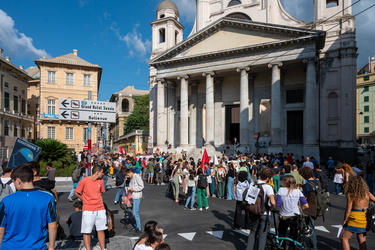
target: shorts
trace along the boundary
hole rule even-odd
[[[100,210],[98,211],[83,211],[82,216],[82,218],[81,233],[86,234],[91,234],[94,225],[96,226],[96,230],[98,231],[102,231],[107,229],[107,224],[106,211],[104,210]]]
[[[154,178],[154,172],[149,172],[148,175],[148,177],[152,178],[153,176]]]

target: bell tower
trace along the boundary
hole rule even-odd
[[[151,59],[164,52],[178,43],[182,41],[183,37],[183,33],[184,27],[179,21],[179,12],[177,6],[172,1],[168,0],[163,0],[159,5],[156,12],[156,21],[151,22],[152,30],[152,46]]]

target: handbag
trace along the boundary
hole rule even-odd
[[[121,199],[123,203],[126,207],[132,207],[132,205],[133,201],[131,192],[127,192],[127,194],[122,196]]]

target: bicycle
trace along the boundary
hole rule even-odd
[[[297,249],[304,249],[308,250],[312,248],[307,246],[306,242],[303,241],[303,237],[307,237],[311,236],[311,229],[307,224],[306,226],[305,220],[303,215],[299,215],[298,221],[299,233],[299,240],[294,240],[288,237],[283,237],[278,235],[275,217],[275,212],[272,212],[275,226],[275,232],[268,232],[266,242],[266,248],[264,248],[268,250],[285,249],[289,249],[290,246],[294,246],[296,250]]]

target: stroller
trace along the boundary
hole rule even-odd
[[[302,214],[298,215],[297,228],[298,226],[298,239],[294,240],[288,237],[282,237],[278,235],[278,226],[277,228],[278,223],[276,223],[276,218],[275,214],[279,212],[276,211],[272,211],[272,217],[274,222],[275,228],[275,232],[270,232],[267,234],[266,247],[265,249],[270,250],[281,249],[289,249],[290,246],[294,246],[296,250],[297,249],[311,249],[311,248],[307,246],[306,242],[304,240],[307,238],[311,237],[312,233],[313,232],[311,227],[306,223],[305,216]],[[284,247],[285,244],[285,248]]]

